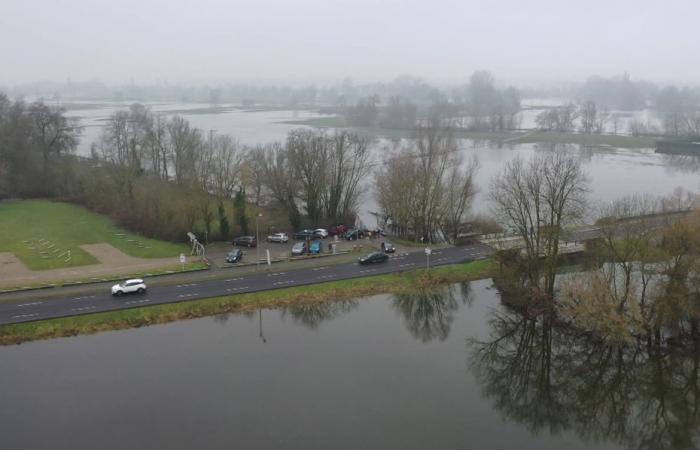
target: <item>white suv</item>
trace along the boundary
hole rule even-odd
[[[124,294],[131,293],[144,293],[147,289],[146,285],[142,279],[130,279],[120,283],[112,286],[111,291],[112,295],[120,296]]]

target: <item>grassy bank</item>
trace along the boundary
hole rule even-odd
[[[491,260],[433,268],[428,276],[421,270],[325,283],[312,286],[305,286],[194,301],[140,308],[21,324],[0,326],[0,344],[7,345],[36,340],[96,333],[111,330],[125,329],[225,313],[241,312],[262,307],[281,307],[292,304],[321,302],[346,299],[382,293],[407,292],[425,287],[486,278],[494,273],[496,264]]]
[[[133,257],[148,258],[175,257],[181,253],[188,253],[188,248],[184,245],[145,238],[119,228],[109,218],[72,204],[39,200],[31,201],[10,201],[0,203],[0,252],[13,252],[30,270],[39,270],[72,267],[99,263],[94,257],[78,246],[86,244],[107,243]],[[70,249],[70,260],[67,254]]]
[[[456,137],[466,139],[496,141],[506,144],[533,143],[546,143],[575,144],[587,146],[605,146],[623,148],[655,148],[656,138],[651,137],[614,135],[601,135],[536,131],[526,132],[494,131],[476,131],[460,130],[455,132]],[[303,120],[283,122],[291,124],[322,128],[349,128],[363,135],[378,136],[390,138],[409,138],[415,135],[413,129],[391,129],[376,127],[353,127],[348,125],[342,116],[330,116]]]
[[[553,132],[546,132],[534,131],[508,140],[508,144],[525,143],[550,143],[577,144],[587,146],[605,146],[623,148],[655,148],[656,138],[639,136],[603,135]]]

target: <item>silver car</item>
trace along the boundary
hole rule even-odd
[[[287,243],[289,239],[286,233],[274,233],[274,234],[267,236],[267,238],[268,242],[283,243]]]

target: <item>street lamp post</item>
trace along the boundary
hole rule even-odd
[[[256,253],[257,255],[256,270],[259,270],[260,257],[259,246],[260,242],[259,235],[259,218],[263,216],[259,212],[256,216]]]

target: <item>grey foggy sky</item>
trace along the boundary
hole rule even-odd
[[[463,81],[475,69],[487,69],[508,82],[530,82],[584,78],[591,74],[611,75],[629,71],[634,78],[692,83],[700,79],[700,44],[700,1],[594,0],[572,2],[564,0],[503,0],[493,1],[411,0],[75,0],[3,0],[0,4],[0,82],[99,79],[108,82],[150,83],[159,80],[174,82],[241,81],[324,81],[349,76],[362,80],[385,79],[408,73],[441,82]]]

